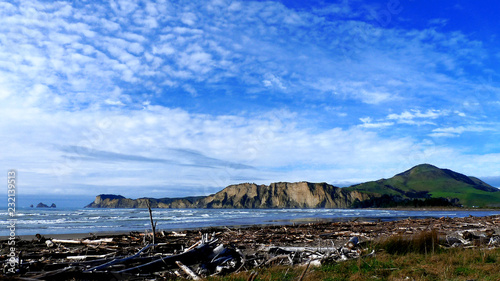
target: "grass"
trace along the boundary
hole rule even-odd
[[[457,280],[500,280],[499,264],[500,260],[500,248],[487,250],[475,248],[463,249],[458,248],[450,249],[442,249],[437,246],[437,234],[433,231],[412,236],[410,239],[399,236],[395,236],[375,243],[370,247],[377,250],[377,254],[373,257],[362,258],[344,262],[323,264],[321,267],[309,268],[303,280],[326,280],[330,281],[351,280]],[[298,280],[305,267],[296,267],[278,266],[270,268],[257,269],[258,274],[256,280]],[[206,280],[212,281],[247,281],[252,272],[242,272],[222,277],[211,277]]]
[[[500,207],[500,192],[489,192],[476,189],[464,183],[458,183],[447,180],[436,180],[434,181],[415,181],[407,186],[394,184],[394,186],[404,191],[408,191],[412,190],[417,191],[429,191],[433,198],[437,198],[441,197],[446,198],[458,198],[461,204],[469,207],[473,206],[486,207]],[[356,190],[361,192],[370,194],[373,193],[377,194],[400,195],[401,194],[385,186],[385,183],[375,182],[369,182],[358,186],[346,188],[349,190]],[[392,180],[387,180],[389,184],[395,182]]]
[[[319,267],[309,269],[303,280],[326,280],[330,281],[351,280],[455,280],[500,280],[500,272],[498,264],[500,260],[500,249],[489,250],[469,249],[453,249],[431,254],[414,253],[396,254],[390,254],[384,251],[380,252],[374,257],[366,258],[338,263],[325,264]],[[298,280],[304,267],[290,267],[280,266],[271,268],[256,270],[258,274],[256,280]],[[211,277],[206,280],[214,281],[246,281],[252,272],[242,272],[236,274],[220,277]]]
[[[388,254],[398,254],[417,253],[424,254],[435,253],[440,251],[438,244],[438,234],[436,230],[431,231],[423,232],[411,236],[405,235],[394,235],[380,241],[374,245],[376,249],[381,249],[385,250]]]
[[[421,165],[411,169],[409,174],[397,175],[389,179],[385,179],[376,181],[368,182],[345,188],[348,190],[357,190],[364,193],[369,193],[395,195],[404,195],[389,187],[391,186],[405,192],[412,191],[428,191],[434,199],[439,197],[448,198],[458,198],[463,205],[467,207],[477,206],[482,207],[500,207],[500,192],[489,192],[477,189],[473,185],[456,178],[448,173],[435,167],[426,165]]]

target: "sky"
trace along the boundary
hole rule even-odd
[[[231,184],[250,182],[261,184],[282,181],[325,182],[340,186],[389,177],[424,162],[480,178],[500,188],[500,54],[499,23],[494,1],[415,1],[407,0],[361,1],[354,0],[326,1],[86,1],[0,1],[0,145],[0,162],[6,178],[8,169],[18,170],[17,193],[31,198],[56,196],[86,200],[103,193],[120,194],[129,197],[173,197],[211,194]]]

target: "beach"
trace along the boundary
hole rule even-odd
[[[246,258],[259,255],[259,249],[269,249],[273,247],[328,249],[334,247],[342,248],[355,236],[357,246],[345,255],[355,258],[363,254],[368,244],[394,237],[415,237],[423,233],[436,233],[436,247],[467,247],[500,248],[500,214],[496,216],[451,218],[447,217],[416,219],[411,218],[391,221],[367,220],[356,218],[349,221],[298,223],[265,226],[229,227],[207,227],[196,229],[168,231],[157,231],[154,242],[163,245],[155,249],[157,255],[175,255],[181,253],[187,248],[199,242],[204,235],[216,240],[218,245],[223,245],[235,249]],[[85,260],[83,256],[94,257],[102,257],[103,263],[117,257],[133,255],[147,244],[152,242],[151,230],[144,232],[110,232],[97,235],[71,234],[47,235],[42,237],[28,236],[17,242],[18,251],[22,251],[23,263],[38,263],[37,271],[58,268],[57,263],[68,266],[68,259],[74,259],[76,255]],[[7,259],[7,248],[2,247],[2,261]],[[2,245],[6,245],[8,241],[3,239]],[[23,276],[31,276],[28,270]],[[73,264],[73,268],[79,268],[77,264]],[[156,254],[150,251],[149,255]]]

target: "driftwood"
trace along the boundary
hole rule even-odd
[[[146,202],[148,209],[150,221],[151,226],[152,230],[152,243],[155,244],[156,228],[156,222],[153,221],[153,217],[152,212],[150,199],[149,198]]]
[[[282,226],[256,226],[239,229],[224,228],[170,232],[166,231],[155,231],[155,244],[144,244],[150,240],[145,233],[133,232],[127,234],[102,237],[91,236],[84,239],[50,239],[39,235],[32,241],[17,241],[16,246],[22,251],[19,255],[19,263],[15,276],[19,280],[164,280],[177,276],[194,279],[280,264],[305,266],[301,279],[307,274],[307,268],[329,262],[341,262],[346,260],[376,256],[374,251],[367,251],[370,241],[393,236],[407,237],[431,230],[439,232],[437,246],[446,248],[457,247],[472,247],[493,248],[500,247],[500,215],[483,218],[472,218],[409,219],[391,222],[360,221],[317,223]],[[0,261],[5,268],[8,261],[7,248],[1,248]],[[257,278],[255,273],[250,275],[248,281]],[[2,241],[2,245],[8,245]]]
[[[45,242],[49,241],[53,242],[52,243],[69,244],[106,244],[111,243],[113,242],[113,238],[102,238],[104,239],[88,240],[90,239],[80,240],[74,240],[60,239],[56,239],[48,240]]]
[[[194,280],[199,280],[202,279],[187,266],[182,263],[183,262],[178,261],[174,262],[187,274]]]
[[[77,255],[70,253],[53,253],[45,257],[58,256],[58,259],[64,259],[59,262],[54,261],[45,265],[44,258],[37,262],[22,262],[19,266],[22,277],[32,280],[66,280],[70,279],[101,280],[139,280],[155,278],[159,276],[165,276],[173,273],[174,269],[179,267],[194,280],[199,280],[200,276],[205,276],[227,272],[231,272],[241,268],[244,259],[237,251],[217,243],[217,239],[203,235],[202,239],[196,243],[196,247],[191,247],[179,254],[169,254],[150,250],[155,247],[160,249],[167,244],[148,244],[133,255],[112,257],[111,253],[99,255]],[[70,245],[81,245],[71,240]],[[65,243],[69,241],[58,241],[58,243]]]

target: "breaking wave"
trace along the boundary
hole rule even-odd
[[[500,211],[416,211],[357,209],[231,209],[155,209],[152,216],[157,223],[158,230],[192,229],[215,226],[235,226],[280,224],[297,222],[353,220],[355,218],[360,218],[378,220],[393,220],[411,217],[415,218],[434,217],[456,217],[498,215]],[[148,210],[142,209],[58,209],[52,210],[26,209],[17,211],[16,234],[20,235],[79,233],[106,231],[144,231],[150,227]],[[8,227],[10,218],[7,212],[0,212],[0,236],[9,236]]]

